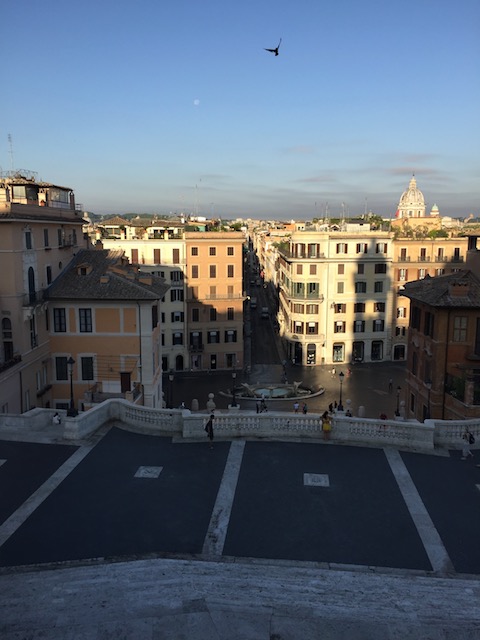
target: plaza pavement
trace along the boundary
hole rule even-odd
[[[330,443],[269,442],[243,441],[206,443],[184,443],[167,438],[130,433],[116,426],[107,427],[90,440],[73,445],[62,442],[55,427],[28,442],[4,436],[0,443],[0,634],[1,640],[26,639],[209,639],[280,640],[388,639],[472,640],[480,637],[480,547],[476,543],[480,534],[480,470],[451,451],[435,455],[340,446]]]

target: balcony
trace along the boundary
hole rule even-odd
[[[204,350],[204,345],[202,344],[190,344],[188,348],[190,353],[202,353]]]

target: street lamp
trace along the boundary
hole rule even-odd
[[[232,407],[236,407],[237,406],[236,397],[236,391],[235,387],[236,383],[236,377],[237,375],[235,370],[233,370],[232,373],[232,393],[233,397],[232,402]]]
[[[173,387],[174,373],[172,369],[170,369],[168,377],[169,381],[168,396],[169,399],[168,408],[174,408],[172,407],[173,401]]]
[[[340,392],[338,409],[339,411],[343,411],[342,396],[342,390],[344,377],[344,373],[342,372],[339,373],[340,387]]]
[[[78,412],[75,408],[74,396],[73,391],[73,366],[75,365],[75,361],[71,355],[67,361],[70,380],[70,404],[69,408],[67,412],[67,416],[73,417],[77,416]]]
[[[396,401],[396,410],[395,414],[396,416],[400,416],[400,397],[401,387],[399,386],[397,386]]]

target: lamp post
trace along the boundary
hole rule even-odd
[[[236,375],[237,375],[235,370],[233,370],[232,373],[232,397],[233,395],[232,402],[232,407],[236,407],[237,406],[236,397],[236,391],[235,387],[236,383]]]
[[[340,387],[340,392],[338,409],[339,411],[343,411],[342,394],[342,390],[344,377],[344,373],[342,372],[339,373]]]
[[[395,414],[396,416],[400,416],[400,397],[401,387],[399,386],[397,386],[396,399],[396,409]]]
[[[168,377],[169,381],[168,396],[169,399],[168,408],[174,408],[172,407],[173,401],[173,387],[174,373],[172,369],[170,369]]]
[[[75,417],[78,413],[75,407],[74,397],[73,390],[73,366],[75,365],[75,361],[71,355],[67,361],[70,380],[70,405],[68,410],[67,415],[71,417]]]

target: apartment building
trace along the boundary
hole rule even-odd
[[[0,175],[0,309],[2,332],[2,347],[0,351],[0,412],[22,413],[36,406],[52,406],[52,365],[50,350],[47,304],[43,293],[70,262],[79,248],[89,246],[82,233],[82,213],[75,203],[74,195],[71,188],[37,180],[34,172],[10,172]]]
[[[186,231],[186,226],[183,222],[158,220],[142,229],[136,226],[135,234],[126,226],[115,221],[117,238],[101,238],[103,248],[121,248],[130,259],[143,272],[147,272],[164,277],[170,288],[162,302],[161,317],[162,331],[161,335],[163,354],[162,369],[166,371],[233,369],[243,367],[243,255],[244,235],[240,232]]]
[[[390,337],[391,317],[393,305],[393,290],[391,285],[392,237],[390,233],[374,232],[318,232],[306,230],[292,233],[287,246],[283,245],[278,248],[279,308],[278,321],[288,357],[297,364],[310,365],[377,361],[390,358],[391,341]]]
[[[242,369],[244,357],[243,324],[243,309],[245,297],[243,290],[243,255],[244,235],[239,232],[185,232],[186,262],[185,283],[186,289],[187,341],[189,353],[189,367],[193,370]]]
[[[162,350],[160,336],[161,301],[169,289],[163,278],[142,273],[128,262],[122,249],[110,250],[80,250],[70,264],[44,293],[49,307],[50,352],[53,364],[52,391],[56,408],[69,408],[73,391],[75,408],[88,408],[91,404],[115,395],[133,400],[140,397],[143,406],[162,407]]]

